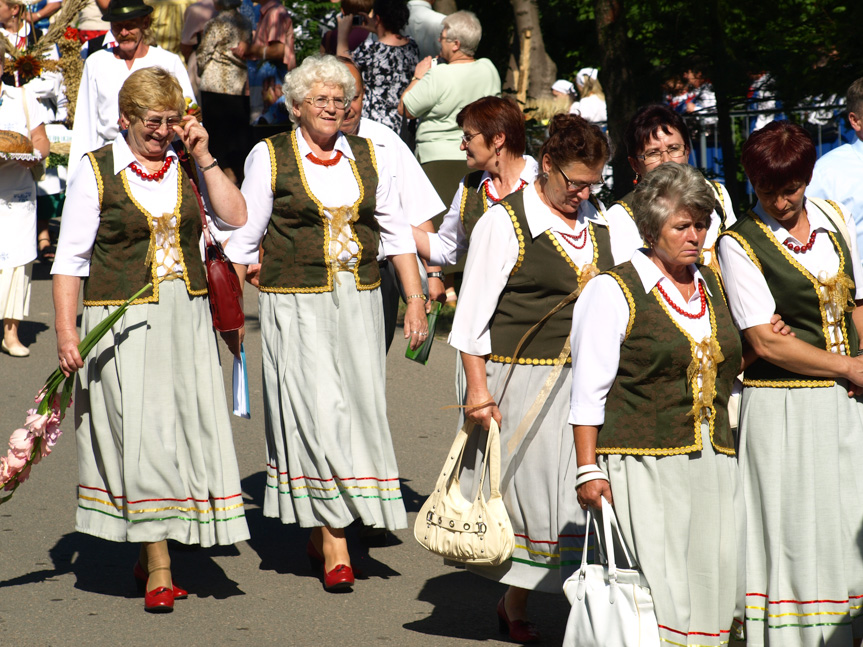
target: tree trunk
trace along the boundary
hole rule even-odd
[[[434,10],[444,14],[449,15],[457,11],[458,9],[455,0],[435,0],[433,3],[433,8]]]
[[[624,9],[624,0],[595,0],[594,9],[600,56],[600,65],[599,78],[606,95],[608,118],[608,132],[615,152],[612,162],[614,178],[614,194],[620,198],[631,190],[634,174],[628,162],[623,137],[628,121],[636,111],[636,93],[629,62],[627,43],[627,33]]]
[[[511,0],[516,20],[516,35],[520,44],[523,31],[530,29],[531,33],[531,42],[528,96],[534,98],[551,97],[551,86],[556,79],[557,69],[556,65],[547,54],[540,26],[539,12],[536,0]]]

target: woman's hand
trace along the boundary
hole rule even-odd
[[[609,504],[613,505],[610,483],[604,479],[596,479],[583,484],[576,489],[578,501],[582,508],[591,507],[597,509],[601,509],[601,498],[605,498]]]
[[[780,314],[774,314],[771,318],[770,322],[773,327],[772,329],[774,333],[785,336],[789,335],[796,338],[796,334],[792,330],[781,318]]]
[[[259,280],[260,276],[261,264],[257,263],[255,264],[251,264],[249,265],[245,275],[245,280],[252,285],[257,288],[259,288]]]
[[[500,426],[502,418],[500,411],[487,388],[477,388],[473,389],[469,388],[467,392],[465,411],[465,415],[466,419],[480,426],[485,430],[489,429],[491,419],[494,419]]]
[[[226,332],[220,332],[221,337],[233,355],[238,358],[241,356],[241,350],[244,337],[245,329],[243,325],[239,330]]]
[[[422,60],[416,65],[414,75],[418,80],[422,79],[425,74],[431,69],[432,65],[432,61],[433,57],[429,56]]]
[[[410,339],[410,347],[414,351],[428,339],[428,323],[425,310],[425,303],[422,299],[416,298],[409,298],[407,304],[407,308],[404,319],[404,335],[405,339]]]
[[[202,167],[207,166],[213,162],[214,158],[210,153],[208,148],[209,136],[204,127],[193,116],[187,115],[182,118],[182,125],[173,127],[175,132],[198,165]]]
[[[76,372],[84,366],[83,361],[78,350],[78,346],[80,342],[79,335],[75,329],[69,330],[57,330],[57,345],[60,368],[66,377]]]

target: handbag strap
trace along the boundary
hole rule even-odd
[[[438,478],[433,492],[433,496],[441,496],[446,489],[447,484],[454,474],[457,480],[468,436],[468,428],[472,427],[474,423],[466,422],[459,431],[448,453],[448,457]],[[434,510],[434,504],[431,509]]]
[[[195,171],[192,166],[187,150],[181,141],[175,140],[172,145],[177,155],[179,164],[188,177],[198,202],[202,225],[206,246],[209,247],[213,245],[206,216],[206,212],[204,204],[197,182],[197,176]]]
[[[500,434],[499,427],[496,421],[492,418],[490,422],[490,427],[487,436],[486,448],[484,454],[479,483],[479,488],[477,496],[481,495],[483,488],[486,470],[488,466],[489,475],[490,497],[500,497]]]

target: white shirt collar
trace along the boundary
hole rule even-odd
[[[114,171],[114,175],[118,174],[137,160],[130,148],[124,136],[127,131],[123,130],[118,134],[113,143]],[[166,151],[166,158],[171,157],[176,158],[177,156],[172,146]]]
[[[645,248],[634,251],[631,261],[637,272],[642,283],[645,293],[649,293],[655,286],[663,280],[671,282],[660,269],[647,255]],[[692,264],[688,266],[696,282],[702,283],[706,292],[712,297],[713,296],[700,271],[696,265]]]
[[[352,160],[357,160],[351,149],[347,139],[343,133],[339,132],[333,149],[339,151],[346,157]],[[313,151],[303,136],[299,125],[296,130],[296,135],[300,156],[304,158]]]
[[[550,229],[564,230],[560,218],[553,214],[538,195],[534,182],[529,182],[523,191],[527,223],[533,240]],[[590,221],[603,226],[607,225],[604,215],[599,211],[589,201],[585,201],[580,204],[577,214],[577,223],[575,229],[579,231],[587,226],[587,222]]]
[[[806,203],[806,210],[810,225],[811,230],[818,229],[822,229],[836,234],[836,229],[824,213],[816,206],[807,200]],[[752,210],[771,230],[779,241],[783,241],[789,239],[796,240],[780,223],[767,213],[759,202]]]
[[[538,172],[538,163],[531,155],[524,155],[523,158],[525,162],[525,165],[519,176],[519,182],[523,180],[525,183],[530,184],[536,179]],[[483,184],[492,177],[489,171],[484,171],[479,184],[476,190],[478,194],[481,191]],[[513,189],[517,188],[517,184]],[[502,196],[494,196],[498,198]]]

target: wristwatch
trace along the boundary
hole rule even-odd
[[[427,272],[427,277],[430,278],[436,278],[442,281],[444,280],[445,275],[443,271],[434,271],[432,272]]]

